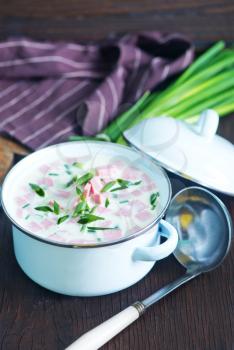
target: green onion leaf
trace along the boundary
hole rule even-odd
[[[157,193],[152,193],[150,197],[151,210],[152,209],[153,211],[156,207],[156,203],[159,196],[159,192],[155,192]]]
[[[30,204],[28,203],[23,206],[22,207],[22,208],[26,208],[30,206]]]
[[[101,191],[102,193],[105,192],[109,191],[116,183],[116,181],[113,181],[109,182],[105,185],[104,186]]]
[[[82,169],[83,168],[83,164],[80,162],[75,162],[71,165],[77,168]]]
[[[99,205],[94,205],[93,207],[89,212],[89,214],[91,214],[95,211],[98,206]]]
[[[65,187],[68,188],[69,187],[77,181],[77,176],[73,176],[71,180],[67,183]]]
[[[52,176],[59,176],[59,174],[57,173],[50,173],[47,175]]]
[[[60,224],[67,220],[69,217],[69,215],[64,215],[66,216],[63,216],[59,218],[58,217],[57,224]]]
[[[81,202],[76,206],[74,211],[72,215],[73,218],[79,216],[86,208],[87,203],[84,201]]]
[[[112,227],[94,227],[88,226],[88,228],[87,226],[88,230],[96,231],[101,230],[108,230],[119,229],[119,227],[118,226]]]
[[[68,164],[64,164],[64,168],[65,168],[67,174],[69,175],[73,174],[72,173],[70,169],[70,166]]]
[[[110,202],[108,198],[106,198],[105,203],[105,207],[107,208],[109,206]]]
[[[82,225],[92,222],[100,220],[105,220],[103,219],[105,218],[101,217],[91,214],[85,214],[87,215],[82,215],[79,220],[78,223],[82,224]]]
[[[82,195],[82,191],[81,190],[77,185],[76,190],[77,195],[81,196]]]
[[[38,211],[47,212],[53,212],[53,210],[48,206],[40,206],[33,208]]]
[[[121,204],[128,203],[130,202],[127,200],[123,200],[118,202]]]
[[[89,181],[94,177],[94,172],[89,172],[85,174],[84,175],[77,179],[76,183],[79,185],[81,185],[85,184]]]
[[[58,203],[55,201],[54,200],[53,210],[54,208],[54,212],[57,216],[58,215],[60,211],[60,207]]]
[[[45,193],[43,189],[39,186],[37,184],[29,183],[29,184],[31,188],[35,193],[41,197],[44,197],[45,195]]]

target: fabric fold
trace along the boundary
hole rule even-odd
[[[139,34],[127,35],[113,39],[109,39],[98,44],[81,45],[73,43],[55,43],[37,42],[27,39],[13,39],[0,43],[0,131],[8,134],[27,146],[34,149],[65,140],[70,134],[81,133],[88,135],[94,135],[102,130],[110,121],[114,119],[123,108],[132,104],[147,90],[152,90],[160,83],[185,69],[191,62],[193,58],[194,50],[189,40],[178,34],[163,34],[159,32],[144,32]]]

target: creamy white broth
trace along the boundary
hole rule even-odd
[[[88,159],[75,157],[71,158],[65,158],[43,164],[32,169],[24,179],[23,183],[19,185],[14,201],[15,205],[14,209],[17,220],[21,226],[39,237],[56,242],[68,244],[84,244],[117,240],[138,231],[152,222],[157,215],[160,199],[157,185],[151,176],[135,165],[130,165],[125,159],[114,159],[112,163],[102,161],[102,165],[95,165]],[[86,181],[81,186],[79,181],[83,176]]]

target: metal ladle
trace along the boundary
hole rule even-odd
[[[174,254],[179,263],[183,265],[186,269],[186,273],[173,282],[160,289],[143,301],[135,303],[124,310],[82,336],[67,348],[67,350],[94,350],[98,349],[142,315],[146,310],[150,306],[180,286],[202,273],[212,270],[222,263],[230,248],[232,232],[232,221],[227,209],[220,199],[209,191],[199,187],[190,187],[182,190],[174,196],[171,202],[167,213],[166,220],[172,224],[177,229],[179,237],[179,242]]]

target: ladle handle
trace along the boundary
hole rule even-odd
[[[137,308],[133,305],[128,307],[119,313],[115,315],[101,324],[94,328],[84,334],[68,347],[64,350],[97,350],[115,336],[132,323],[140,317],[140,313]]]

